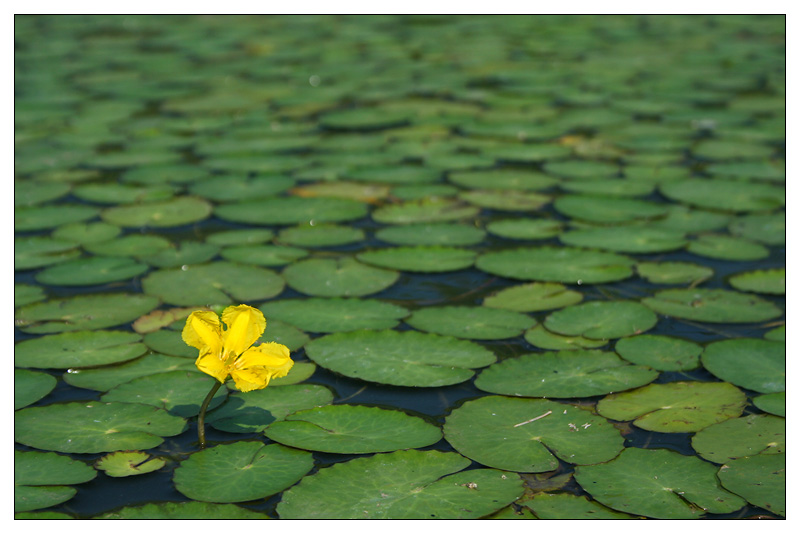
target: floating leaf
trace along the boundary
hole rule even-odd
[[[295,247],[276,245],[247,245],[245,246],[232,246],[221,249],[220,255],[227,260],[240,263],[257,265],[262,266],[278,266],[288,264],[308,256],[309,252],[307,250]]]
[[[454,271],[469,268],[475,260],[475,252],[462,248],[438,246],[416,246],[414,247],[394,247],[367,251],[358,254],[357,259],[362,262],[380,267],[403,271],[433,273]]]
[[[94,256],[96,257],[77,259],[47,268],[39,272],[35,277],[38,282],[49,285],[74,286],[85,286],[102,284],[130,279],[139,275],[148,270],[149,266],[128,258]]]
[[[64,369],[76,367],[91,367],[129,361],[145,353],[148,349],[141,341],[141,335],[120,331],[86,331],[82,332],[70,332],[40,337],[23,341],[15,346],[15,367]]]
[[[183,241],[175,245],[171,246],[154,254],[141,257],[142,260],[151,265],[162,268],[177,267],[188,265],[204,263],[210,260],[220,252],[220,247],[207,243],[202,243],[191,241]]]
[[[75,495],[76,490],[66,486],[73,484],[80,484],[94,479],[97,473],[83,462],[50,452],[45,453],[35,451],[25,452],[14,450],[14,512],[21,512],[50,507],[70,499]]]
[[[509,471],[530,472],[546,472],[558,468],[558,458],[578,466],[608,461],[616,456],[623,448],[623,438],[619,430],[606,420],[576,407],[547,400],[523,399],[489,396],[466,402],[446,417],[444,428],[445,439],[460,453],[484,465]]]
[[[544,325],[548,330],[562,335],[575,336],[579,335],[591,339],[608,339],[629,336],[639,334],[652,328],[657,322],[657,316],[646,307],[634,301],[593,301],[572,306],[552,313],[544,320]]]
[[[100,515],[99,519],[119,519],[140,520],[145,519],[156,520],[179,519],[196,520],[201,519],[205,520],[228,519],[269,519],[266,514],[256,512],[231,504],[216,504],[193,501],[175,502],[152,503],[137,507],[124,507],[118,510]]]
[[[96,469],[104,471],[107,476],[116,477],[124,477],[152,472],[162,468],[166,464],[166,460],[159,458],[151,458],[149,454],[137,451],[128,451],[124,452],[117,452],[109,454],[99,459],[96,463]]]
[[[249,200],[276,195],[290,188],[295,182],[291,178],[284,176],[255,176],[251,177],[231,175],[222,175],[195,183],[190,188],[190,193],[217,202],[231,202],[243,200]]]
[[[367,203],[345,198],[331,198],[269,197],[264,199],[250,200],[222,205],[215,208],[214,213],[223,220],[234,222],[261,225],[286,225],[331,222],[341,222],[359,219],[367,215]]]
[[[211,234],[206,237],[206,242],[223,247],[230,247],[238,245],[250,245],[259,244],[267,242],[273,238],[274,232],[268,229],[258,228],[243,229],[217,232]]]
[[[531,312],[562,308],[580,302],[584,296],[579,292],[567,289],[564,285],[557,283],[546,283],[534,282],[534,283],[512,286],[499,291],[485,298],[482,306],[505,309],[520,312]]]
[[[53,231],[52,236],[54,239],[73,242],[81,245],[86,244],[108,241],[118,236],[122,232],[120,227],[103,222],[83,223],[78,222],[60,226]]]
[[[370,519],[471,519],[485,516],[511,503],[523,493],[522,482],[517,475],[490,469],[462,470],[469,466],[470,461],[458,454],[446,452],[410,450],[379,454],[335,464],[303,479],[301,483],[285,492],[277,510],[282,519]]]
[[[100,329],[127,323],[140,316],[153,310],[158,304],[158,300],[150,296],[131,294],[109,294],[105,295],[87,295],[61,299],[54,299],[25,306],[18,309],[15,314],[15,324],[24,332],[37,334]]]
[[[333,334],[315,339],[306,345],[306,353],[312,360],[323,367],[352,378],[392,385],[416,387],[435,387],[460,383],[472,377],[475,372],[471,369],[490,365],[496,358],[492,352],[470,341],[412,331],[402,332],[384,330],[380,331],[361,331]]]
[[[362,241],[365,237],[364,231],[358,228],[351,227],[333,224],[315,224],[314,226],[308,225],[303,225],[284,229],[279,232],[278,237],[278,241],[290,245],[301,247],[319,247],[338,246]]]
[[[705,513],[722,514],[734,512],[746,505],[742,499],[720,487],[714,466],[695,457],[687,456],[665,449],[654,449],[626,448],[616,459],[603,464],[575,467],[575,480],[596,500],[610,508],[632,514],[661,519],[685,519],[698,518]]]
[[[241,441],[228,444],[219,445],[194,453],[176,469],[173,480],[178,491],[193,500],[209,502],[227,503],[251,501],[264,498],[282,491],[302,478],[313,466],[313,459],[311,453],[285,447],[279,444],[264,445],[260,442]]]
[[[38,302],[46,299],[47,297],[44,291],[41,287],[24,284],[20,284],[14,283],[14,306],[15,308],[36,302]]]
[[[707,427],[696,433],[692,438],[692,446],[700,456],[712,462],[723,464],[732,459],[761,454],[769,455],[785,453],[786,445],[786,422],[784,418],[767,415],[750,415],[750,416],[727,420]]]
[[[374,221],[384,224],[407,224],[451,221],[473,217],[481,210],[477,207],[456,199],[435,197],[406,201],[401,203],[385,205],[375,209],[370,216]]]
[[[550,398],[574,398],[588,397],[632,389],[651,382],[658,377],[658,373],[652,369],[639,365],[630,365],[612,352],[589,350],[567,350],[556,353],[551,352],[527,354],[514,358],[506,359],[487,368],[475,379],[475,386],[484,391],[505,395]]]
[[[764,321],[778,317],[784,313],[773,304],[756,296],[720,289],[670,289],[656,292],[653,297],[642,298],[641,302],[660,314],[691,320],[714,323],[748,323]]]
[[[607,519],[611,520],[624,519],[635,519],[631,515],[615,511],[595,501],[590,500],[585,496],[580,496],[567,493],[555,494],[544,493],[535,495],[532,499],[526,501],[521,504],[527,507],[535,513],[537,518],[554,520],[555,519],[569,520],[588,519]]]
[[[564,336],[550,332],[545,327],[540,324],[525,332],[524,337],[527,342],[536,347],[551,350],[577,350],[583,348],[589,349],[602,347],[609,342],[605,339],[591,339],[580,336]]]
[[[31,371],[24,369],[14,369],[14,409],[17,410],[23,408],[36,402],[47,396],[56,386],[57,382],[56,378],[45,373]]]
[[[710,372],[722,380],[729,382],[741,387],[763,393],[783,392],[786,388],[786,346],[785,342],[748,338],[741,338],[713,342],[706,346],[701,358],[703,366]]]
[[[53,404],[42,407],[31,407],[15,412],[15,441],[39,449],[70,453],[95,453],[119,450],[148,449],[160,445],[163,441],[162,436],[175,436],[187,429],[185,420],[154,407],[141,404],[91,402],[86,404],[79,402],[63,404]]]
[[[500,168],[500,169],[453,172],[448,174],[448,180],[463,187],[475,189],[483,189],[489,187],[494,189],[525,190],[537,190],[546,189],[556,184],[557,180],[540,172],[515,169]]]
[[[241,265],[229,262],[216,262],[207,264],[189,266],[185,269],[181,268],[154,271],[141,281],[145,293],[159,297],[164,302],[180,306],[217,304],[222,305],[272,298],[280,293],[284,287],[284,281],[280,276],[270,270],[255,266]]]
[[[14,232],[35,231],[48,229],[71,223],[85,221],[94,217],[99,213],[99,209],[92,206],[73,204],[61,204],[57,205],[48,205],[29,207],[19,207],[14,209]]]
[[[786,417],[786,399],[785,392],[781,392],[777,393],[771,393],[758,396],[753,399],[753,404],[762,411],[783,417]]]
[[[687,245],[687,251],[700,256],[718,259],[736,261],[745,261],[762,259],[769,256],[769,251],[765,246],[744,239],[721,235],[705,234],[698,237]]]
[[[309,332],[345,332],[367,328],[372,329],[392,328],[398,324],[399,320],[407,316],[409,311],[402,307],[385,302],[370,299],[316,298],[306,299],[285,299],[264,304],[260,308],[268,319],[275,318]]]
[[[419,330],[466,339],[504,339],[518,336],[525,330],[532,327],[536,323],[535,319],[528,316],[514,311],[482,307],[452,306],[438,306],[425,308],[416,311],[409,317],[405,319],[406,323]]]
[[[14,243],[14,270],[18,271],[38,268],[59,263],[79,257],[80,253],[75,243],[47,237],[40,237],[35,236],[26,238],[15,238]]]
[[[786,216],[785,212],[777,212],[779,213],[761,214],[752,214],[744,216],[740,216],[733,220],[728,227],[731,234],[746,239],[770,245],[781,245],[785,243],[786,237]]]
[[[564,225],[560,221],[545,219],[501,219],[489,223],[486,227],[487,231],[495,235],[509,239],[522,240],[538,240],[547,239],[559,235],[562,231]]]
[[[170,227],[179,226],[204,220],[211,214],[212,205],[203,199],[195,197],[177,197],[169,201],[137,204],[107,208],[101,213],[101,217],[107,222],[121,227]]]
[[[579,247],[595,248],[617,252],[632,253],[652,253],[673,251],[684,247],[687,243],[682,232],[645,226],[626,226],[619,225],[611,227],[575,230],[559,234],[559,240],[567,245]]]
[[[597,403],[597,412],[607,418],[621,421],[630,420],[638,427],[651,431],[677,433],[696,432],[710,425],[740,416],[746,403],[746,395],[733,385],[722,382],[671,382],[663,384],[652,384],[635,390],[609,395]]]
[[[664,216],[667,212],[665,205],[643,200],[625,198],[582,195],[565,195],[556,199],[553,203],[554,208],[563,215],[586,221],[602,223],[617,223],[633,221],[639,219],[650,219]]]
[[[70,369],[62,376],[65,382],[75,387],[106,392],[119,385],[140,377],[160,373],[165,373],[178,370],[183,371],[191,371],[196,369],[193,359],[169,356],[162,354],[154,353],[146,355],[124,364],[86,369]],[[197,350],[189,347],[193,352]]]
[[[684,262],[644,262],[636,265],[637,273],[643,278],[654,284],[697,284],[713,276],[714,272],[711,268],[692,263]]]
[[[382,228],[375,233],[376,238],[390,243],[402,245],[432,245],[455,246],[468,246],[480,243],[486,233],[475,227],[464,224],[450,223],[429,223],[427,224],[413,224],[393,226]]]
[[[318,258],[313,258],[295,263],[285,268],[282,273],[287,283],[291,288],[308,295],[319,297],[359,297],[379,292],[394,284],[399,277],[399,273],[395,271],[373,267],[362,263],[350,257],[343,257],[338,259]]]
[[[475,265],[478,269],[489,273],[514,279],[579,284],[590,284],[610,282],[625,279],[632,275],[633,260],[627,257],[608,252],[593,251],[566,247],[540,247],[536,248],[522,248],[484,253],[477,258]]]
[[[532,192],[523,192],[511,190],[470,190],[459,193],[459,198],[480,207],[504,211],[535,211],[540,209],[551,200],[550,196]]]
[[[717,475],[724,488],[743,497],[752,504],[770,511],[784,517],[786,513],[786,461],[785,454],[775,454],[773,455],[759,455],[731,460],[721,467]]]
[[[422,166],[406,165],[388,165],[390,166],[368,167],[362,168],[346,172],[347,178],[357,181],[372,183],[407,184],[415,184],[436,182],[440,177],[441,173],[437,170]]]
[[[729,278],[729,283],[738,290],[751,292],[780,295],[785,295],[786,289],[786,271],[784,267],[779,269],[759,270],[740,273]]]
[[[388,410],[375,407],[348,405],[330,405],[321,407],[298,411],[276,422],[271,423],[264,433],[272,440],[295,448],[341,454],[358,454],[394,451],[400,449],[422,448],[437,442],[443,437],[439,428],[421,419],[397,410]]]
[[[740,180],[727,180],[718,178],[710,179],[693,178],[686,180],[664,183],[659,186],[661,193],[672,200],[710,209],[744,212],[764,211],[779,208],[785,205],[785,192],[784,188],[762,183],[758,183]]]
[[[156,235],[145,235],[131,234],[114,240],[85,244],[84,247],[87,252],[100,256],[131,257],[139,257],[153,255],[168,250],[172,245],[166,238]]]

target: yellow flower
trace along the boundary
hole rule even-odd
[[[182,335],[184,342],[200,351],[195,365],[203,372],[212,376],[222,383],[231,375],[239,390],[244,392],[265,388],[271,379],[286,376],[293,365],[289,350],[286,346],[273,342],[266,343],[253,347],[254,343],[260,338],[266,328],[266,321],[261,311],[246,305],[227,307],[222,313],[222,321],[226,326],[226,330],[222,329],[219,316],[211,311],[195,311],[187,319]]]

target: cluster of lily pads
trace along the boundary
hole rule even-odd
[[[785,515],[785,53],[783,17],[322,17],[24,16],[15,18],[15,511],[18,518],[680,518]],[[190,312],[242,303],[258,307],[268,319],[263,339],[287,345],[296,363],[289,374],[252,393],[222,387],[209,404],[207,448],[197,447],[193,420],[214,380],[195,368],[196,350],[182,342],[181,329]],[[125,481],[146,479],[163,490],[150,501]],[[130,501],[104,505],[110,483]]]

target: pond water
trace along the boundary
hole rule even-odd
[[[16,518],[782,518],[785,505],[785,17],[658,16],[380,17],[17,16],[15,20],[15,512]],[[230,381],[209,407],[205,449],[198,445],[196,416],[213,380],[193,366],[198,351],[183,344],[180,332],[190,311],[245,303],[263,311],[268,323],[262,340],[288,345],[296,366],[265,389],[241,394]]]

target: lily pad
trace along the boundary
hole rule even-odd
[[[140,186],[111,182],[113,183],[90,183],[74,187],[73,194],[80,199],[101,204],[131,204],[140,202],[161,201],[170,199],[174,193],[173,188],[167,185]]]
[[[717,475],[724,488],[743,497],[752,504],[784,517],[786,513],[786,459],[785,454],[776,454],[772,455],[758,455],[731,460],[721,467]]]
[[[189,266],[185,269],[181,268],[157,270],[151,273],[141,281],[145,293],[159,298],[164,302],[180,306],[216,304],[223,305],[271,298],[281,293],[284,287],[284,280],[272,271],[259,267],[220,261],[212,263]]]
[[[523,493],[522,481],[518,476],[491,469],[478,469],[463,471],[471,462],[457,453],[410,450],[378,454],[341,463],[320,470],[285,492],[277,510],[282,519],[438,519],[475,519],[492,513],[511,503]]]
[[[14,243],[14,270],[19,271],[33,269],[59,263],[77,258],[81,254],[75,243],[47,237],[34,236],[26,238],[15,238]]]
[[[741,387],[763,393],[772,393],[786,391],[786,346],[785,342],[748,338],[717,341],[707,345],[701,357],[702,364],[710,372],[722,380],[729,382]]]
[[[785,295],[786,291],[786,271],[784,267],[779,269],[774,269],[751,271],[737,274],[729,278],[729,282],[736,290],[766,294]]]
[[[651,219],[664,216],[667,212],[667,207],[663,204],[637,199],[602,196],[576,195],[565,195],[556,199],[553,203],[553,207],[564,216],[591,222],[604,223],[615,223],[628,222],[643,219]]]
[[[156,353],[152,353],[123,364],[87,369],[70,369],[62,375],[65,382],[75,387],[105,392],[115,387],[140,377],[160,373],[165,373],[178,370],[183,371],[191,371],[196,369],[193,359],[170,356]],[[191,348],[196,354],[196,349]]]
[[[375,234],[376,238],[393,244],[404,245],[432,245],[455,246],[468,246],[480,243],[485,236],[485,232],[475,227],[464,224],[450,223],[429,223],[427,224],[413,224],[392,226],[380,229]]]
[[[558,236],[563,231],[563,225],[560,221],[545,219],[501,219],[489,223],[486,227],[487,231],[495,235],[509,239],[522,240],[540,240],[547,239]]]
[[[42,407],[31,407],[15,412],[15,441],[39,449],[70,453],[95,453],[122,450],[148,449],[159,446],[163,441],[162,436],[176,436],[186,429],[185,419],[168,414],[165,410],[146,405],[115,402],[72,402],[63,404],[53,404]]]
[[[475,384],[478,389],[492,393],[514,396],[553,398],[590,397],[635,388],[651,382],[658,377],[658,373],[648,367],[640,365],[631,365],[612,352],[592,350],[566,350],[556,353],[551,352],[527,354],[514,358],[506,359],[487,368],[476,378]]]
[[[141,259],[148,264],[162,268],[179,267],[207,262],[216,256],[220,249],[218,246],[207,243],[203,243],[192,241],[183,241],[175,245],[171,246],[154,254],[141,257]]]
[[[144,335],[143,341],[152,350],[160,353],[188,358],[196,359],[198,355],[196,348],[188,346],[182,339],[180,331],[173,329],[160,329]]]
[[[438,427],[398,410],[388,410],[374,407],[351,405],[329,405],[296,412],[270,424],[265,431],[266,436],[272,440],[296,448],[329,453],[350,454],[359,454],[381,452],[389,452],[397,450],[426,447],[439,441],[443,435]]]
[[[786,417],[786,399],[785,392],[780,392],[776,393],[772,393],[756,396],[758,397],[753,398],[753,403],[756,407],[765,412],[783,417]]]
[[[345,332],[362,329],[377,329],[392,328],[398,324],[399,320],[407,316],[410,312],[405,308],[377,300],[368,299],[320,298],[309,298],[307,299],[285,299],[264,304],[260,308],[268,319],[275,318],[309,332]]]
[[[484,253],[477,258],[474,265],[480,270],[513,279],[580,284],[590,284],[610,282],[626,279],[632,275],[633,260],[627,257],[608,252],[595,251],[565,247],[539,247],[537,248],[522,248]]]
[[[501,290],[485,298],[482,305],[487,307],[505,309],[520,312],[533,312],[561,308],[576,304],[582,300],[583,296],[580,292],[569,290],[563,285],[558,283],[534,282],[534,283],[512,286]]]
[[[643,254],[673,251],[683,248],[687,243],[683,232],[645,226],[633,225],[617,225],[612,227],[575,230],[559,234],[559,240],[567,245],[579,247],[595,248],[617,252]]]
[[[218,504],[193,501],[175,502],[152,503],[137,507],[124,507],[118,510],[100,515],[99,519],[119,519],[140,520],[144,519],[157,520],[170,520],[179,519],[196,520],[201,519],[205,520],[228,519],[267,519],[268,515],[230,504]]]
[[[741,415],[746,403],[746,397],[743,392],[731,384],[723,382],[672,382],[663,384],[653,384],[634,390],[610,395],[599,401],[597,405],[598,413],[611,419],[622,421],[633,420],[633,424],[646,430],[659,432],[674,433],[696,432],[706,427]]]
[[[104,471],[107,476],[116,477],[116,478],[149,473],[160,469],[166,465],[166,461],[162,458],[151,457],[147,453],[136,451],[127,451],[123,452],[115,452],[107,455],[99,459],[96,463],[96,469]]]
[[[36,280],[42,284],[62,286],[86,286],[103,284],[130,279],[139,275],[148,270],[148,266],[129,258],[94,256],[96,257],[78,259],[52,266],[36,274]]]
[[[240,245],[254,245],[264,243],[270,241],[274,236],[274,232],[268,229],[258,228],[250,228],[246,229],[242,229],[216,232],[208,235],[205,242],[223,247],[230,247]]]
[[[360,253],[356,256],[358,260],[374,266],[403,271],[431,273],[447,272],[465,269],[471,266],[475,260],[475,252],[464,248],[437,246],[417,246],[413,247],[397,247],[372,250]]]
[[[607,344],[609,340],[603,339],[598,340],[586,338],[582,336],[564,336],[550,332],[542,325],[540,324],[525,332],[524,339],[533,346],[544,349],[553,350],[576,350],[584,348],[589,349],[598,348]]]
[[[314,385],[289,385],[278,388],[274,387],[279,379],[274,379],[267,388],[246,393],[236,392],[230,394],[223,405],[207,415],[206,421],[218,430],[234,433],[245,433],[262,432],[273,422],[282,420],[288,415],[295,412],[329,404],[333,401],[333,393],[324,386]],[[296,363],[293,369],[303,363]]]
[[[48,395],[56,386],[57,382],[56,378],[45,373],[31,371],[24,369],[14,369],[14,409],[17,410],[30,405],[40,400]]]
[[[641,302],[658,313],[679,318],[712,323],[752,323],[769,320],[780,316],[784,313],[772,303],[755,296],[722,289],[670,289],[656,292],[653,297],[642,298]]]
[[[619,166],[609,162],[585,160],[572,160],[568,161],[549,162],[544,165],[544,169],[547,173],[571,179],[581,180],[598,179],[612,177],[619,174],[620,170]]]
[[[85,221],[93,218],[101,211],[97,208],[92,206],[73,204],[60,204],[26,207],[18,207],[14,209],[14,230],[18,232],[44,230],[71,223]]]
[[[698,458],[663,449],[626,448],[616,459],[600,465],[578,466],[575,470],[575,480],[596,500],[610,508],[631,514],[661,519],[688,519],[701,517],[705,513],[723,514],[734,512],[746,504],[741,498],[723,489],[717,480],[715,466]]]
[[[724,235],[704,234],[689,242],[687,246],[687,251],[696,255],[709,258],[736,261],[748,261],[762,259],[769,256],[769,250],[763,245],[744,239]]]
[[[241,246],[231,246],[223,248],[220,254],[224,259],[234,262],[264,266],[276,266],[285,265],[308,256],[309,252],[305,249],[294,247],[278,245],[245,245]]]
[[[333,334],[312,340],[306,347],[306,353],[312,360],[321,366],[346,376],[371,382],[410,387],[436,387],[464,382],[474,375],[473,368],[486,367],[497,359],[492,352],[471,341],[413,331],[401,332],[390,330],[377,331],[360,331]]]
[[[474,217],[481,210],[476,206],[472,206],[458,199],[435,197],[427,197],[422,199],[410,200],[395,204],[389,204],[376,208],[371,215],[372,219],[376,222],[384,224],[415,224],[452,221]]]
[[[278,241],[289,245],[301,247],[322,247],[337,246],[354,243],[364,240],[365,236],[364,231],[359,228],[355,228],[333,224],[316,224],[314,225],[303,225],[284,229],[279,232],[278,237]]]
[[[740,180],[729,180],[717,178],[711,179],[692,178],[687,180],[676,181],[660,184],[659,188],[662,194],[673,200],[695,206],[712,209],[742,212],[751,212],[772,210],[784,206],[786,193],[784,188],[764,183],[759,183]]]
[[[699,365],[700,355],[703,351],[703,347],[689,340],[661,335],[651,335],[646,334],[620,339],[615,346],[615,351],[624,359],[636,364],[649,366],[660,371],[680,371],[696,369]]]
[[[47,297],[42,287],[24,284],[20,284],[14,283],[14,308],[45,300]]]
[[[217,202],[231,202],[243,200],[249,200],[276,195],[288,189],[294,185],[295,181],[286,176],[277,175],[273,176],[255,176],[251,177],[232,175],[221,175],[196,183],[190,187],[190,193]]]
[[[589,519],[607,519],[611,520],[636,518],[635,516],[615,511],[595,501],[590,500],[586,497],[567,493],[553,494],[544,493],[535,495],[532,499],[525,501],[521,504],[534,512],[537,518],[554,520],[559,519],[566,520]]]
[[[348,179],[370,183],[405,184],[419,184],[436,182],[441,177],[441,172],[436,169],[422,166],[408,165],[388,165],[390,166],[367,167],[345,172]]]
[[[52,236],[54,239],[73,242],[80,244],[87,244],[108,241],[118,236],[121,232],[121,227],[103,222],[99,222],[85,223],[77,222],[60,226],[53,231]]]
[[[399,272],[391,270],[382,269],[366,265],[350,257],[343,257],[338,259],[318,258],[313,258],[295,263],[285,268],[282,273],[287,283],[291,288],[308,295],[319,297],[358,297],[376,293],[393,285],[399,279]]]
[[[15,314],[15,325],[24,332],[38,334],[100,329],[124,324],[155,309],[158,304],[158,299],[146,295],[128,294],[108,294],[106,295],[89,295],[77,296],[64,299],[52,299],[19,308]]]
[[[703,266],[698,264],[686,262],[643,262],[636,265],[637,272],[641,277],[654,284],[697,284],[713,276],[714,272],[710,267]]]
[[[592,339],[608,339],[636,335],[651,329],[657,322],[657,317],[651,310],[635,301],[593,301],[572,306],[552,313],[544,321],[545,328],[559,334],[571,336],[580,336]]]
[[[329,222],[340,222],[356,220],[364,217],[367,213],[367,204],[356,200],[345,198],[326,198],[318,197],[314,198],[286,197],[268,197],[268,198],[225,204],[215,208],[214,213],[220,218],[227,221],[259,225],[290,225]]]
[[[471,204],[485,208],[503,211],[536,211],[542,208],[546,204],[550,202],[551,197],[540,193],[532,192],[509,190],[470,190],[459,193],[459,198],[465,200]]]
[[[166,238],[156,235],[147,235],[131,234],[113,240],[94,243],[85,244],[84,249],[88,252],[100,256],[125,257],[137,257],[153,255],[169,249],[172,245]]]
[[[68,332],[40,337],[23,341],[15,346],[15,366],[28,368],[61,369],[99,366],[128,361],[138,357],[146,352],[147,348],[141,341],[141,335],[129,332],[100,330],[102,331],[90,331]]]
[[[752,214],[738,217],[731,222],[728,227],[732,235],[770,245],[781,245],[785,243],[786,239],[786,215],[784,211],[779,213],[761,214]]]
[[[528,472],[543,472],[555,470],[559,464],[558,459],[577,465],[593,464],[610,460],[618,455],[623,448],[624,439],[619,430],[606,420],[574,406],[538,399],[522,399],[497,396],[489,396],[466,402],[447,416],[444,426],[445,439],[460,453],[484,465],[509,471]]]
[[[176,469],[173,480],[178,491],[193,500],[209,502],[226,503],[251,501],[264,498],[282,491],[300,480],[313,466],[313,458],[311,453],[285,447],[279,444],[264,445],[260,442],[241,441],[228,444],[219,445],[194,453]]]
[[[784,454],[786,449],[786,422],[784,418],[768,415],[749,415],[749,416],[728,420],[705,428],[692,437],[692,446],[700,456],[714,463],[723,464],[732,459],[761,454],[765,455]]]
[[[22,512],[46,508],[62,503],[72,498],[77,491],[68,485],[83,483],[92,480],[97,473],[83,462],[50,452],[45,453],[35,451],[25,452],[14,450],[14,512]]]
[[[439,306],[424,308],[416,311],[409,317],[405,319],[406,323],[419,330],[466,339],[478,339],[487,340],[512,338],[520,335],[525,330],[532,327],[536,323],[535,319],[521,313],[508,310],[496,309],[477,306]]]
[[[546,189],[556,184],[558,180],[540,172],[516,169],[499,169],[453,172],[448,174],[448,180],[463,187],[475,189],[486,189],[484,188],[519,190],[537,190]]]
[[[115,387],[102,396],[101,400],[107,402],[137,403],[149,405],[164,409],[171,414],[186,418],[198,415],[201,403],[213,386],[215,379],[197,371],[174,370],[166,372],[145,375]],[[227,389],[220,388],[211,400],[209,410],[219,406],[225,399],[227,395]]]
[[[104,221],[121,227],[172,227],[184,225],[204,220],[211,214],[212,205],[204,199],[195,197],[181,196],[168,201],[117,206],[106,209],[100,214]]]

